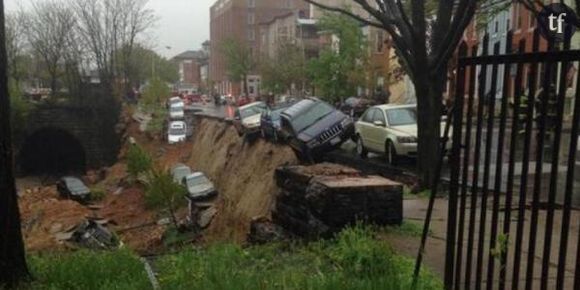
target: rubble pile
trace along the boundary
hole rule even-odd
[[[292,233],[302,237],[309,238],[329,237],[338,232],[343,228],[359,221],[379,225],[402,224],[402,198],[403,188],[402,184],[377,176],[365,176],[354,169],[338,165],[325,163],[311,166],[289,166],[278,168],[276,172],[276,182],[280,189],[272,215],[274,222],[282,226]]]

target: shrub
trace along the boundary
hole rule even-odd
[[[110,252],[94,252],[83,250],[71,254],[67,253],[53,254],[33,256],[29,258],[30,266],[35,281],[30,284],[30,289],[67,289],[92,290],[127,289],[131,290],[148,289],[152,289],[143,265],[134,254],[126,250],[122,250]]]
[[[169,170],[162,170],[154,167],[152,170],[148,172],[145,182],[146,189],[145,192],[145,202],[147,207],[152,208],[164,208],[168,209],[175,228],[179,228],[177,222],[175,215],[175,210],[179,204],[185,202],[186,189],[181,185],[174,182],[172,174]]]
[[[144,149],[137,145],[133,145],[128,151],[127,156],[127,168],[129,175],[135,179],[139,177],[139,175],[151,170],[153,161],[151,157]]]
[[[272,244],[246,248],[229,244],[214,245],[206,249],[197,249],[162,258],[158,263],[160,281],[164,289],[309,289],[356,290],[377,289],[404,290],[411,289],[413,266],[413,260],[395,255],[386,242],[376,239],[373,229],[360,227],[344,230],[335,240],[314,242],[306,245],[294,244]],[[441,282],[432,275],[424,271],[418,289],[443,289]]]

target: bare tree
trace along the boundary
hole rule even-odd
[[[29,276],[25,258],[25,254],[21,231],[21,227],[13,168],[13,156],[10,120],[10,101],[8,89],[7,64],[6,49],[5,43],[6,35],[4,27],[4,8],[3,1],[0,1],[0,227],[1,231],[0,238],[0,288],[16,286],[16,284]]]
[[[21,57],[25,47],[26,42],[26,38],[23,25],[19,20],[17,14],[7,14],[5,17],[5,30],[6,32],[5,37],[7,58],[8,70],[8,75],[15,80],[18,86],[21,76],[22,72],[20,67],[18,63],[19,58]]]
[[[79,23],[78,29],[81,38],[86,44],[92,59],[98,68],[101,81],[112,86],[115,78],[122,74],[124,79],[128,79],[130,61],[134,46],[138,37],[155,23],[153,11],[146,8],[147,0],[104,0],[100,1],[88,0],[71,0],[70,4],[74,7]],[[117,70],[119,62],[125,63],[122,73]],[[117,51],[122,51],[121,55]]]
[[[398,0],[362,0],[342,1],[352,3],[353,7],[362,9],[366,14],[356,13],[349,9],[329,4],[323,0],[303,0],[320,8],[348,15],[367,25],[385,29],[391,36],[393,40],[393,45],[402,65],[414,84],[417,99],[418,117],[418,166],[422,176],[424,186],[431,186],[433,179],[436,160],[440,150],[440,120],[442,109],[442,97],[446,79],[448,62],[456,50],[465,29],[472,20],[477,5],[476,0],[442,0],[438,1],[418,0],[410,0],[406,1]]]
[[[57,85],[66,48],[69,43],[70,36],[74,31],[76,20],[72,11],[61,1],[43,1],[41,2],[33,2],[30,12],[22,12],[20,18],[25,28],[26,35],[32,48],[42,59],[45,65],[50,78],[50,87],[53,95],[57,93],[58,88]]]

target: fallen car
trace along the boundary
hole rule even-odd
[[[233,123],[240,136],[246,134],[250,134],[259,132],[260,128],[260,120],[262,112],[268,108],[264,102],[255,102],[244,106],[237,108],[234,114],[234,118]]]
[[[415,157],[417,154],[417,147],[418,143],[417,134],[417,112],[416,105],[389,105],[376,106],[369,108],[355,124],[355,131],[357,143],[357,152],[361,157],[365,158],[369,152],[384,154],[389,164],[396,164],[401,156]],[[445,123],[441,122],[441,134],[444,134]],[[451,145],[449,141],[447,150]]]
[[[184,178],[191,174],[192,172],[190,168],[186,165],[179,163],[174,166],[171,170],[172,175],[175,183],[182,184],[184,180]]]
[[[349,139],[354,132],[354,125],[352,119],[325,102],[317,98],[311,97],[299,102],[287,109],[281,113],[281,133],[300,158],[312,160],[314,156],[319,157],[321,153],[327,152],[336,148]]]
[[[174,144],[179,143],[185,141],[185,140],[187,136],[187,126],[185,122],[183,121],[174,121],[169,124],[168,133],[168,143],[170,144]]]
[[[57,190],[61,197],[77,201],[83,203],[89,202],[90,198],[91,192],[89,188],[84,184],[82,180],[76,177],[69,176],[63,177],[56,183]]]
[[[185,107],[183,102],[181,103],[177,103],[173,105],[169,108],[169,115],[171,120],[180,120],[184,119],[185,115]]]
[[[207,177],[204,173],[200,172],[194,172],[184,178],[183,183],[186,188],[188,193],[187,198],[192,201],[196,201],[203,200],[210,198],[217,195],[217,191],[214,185]]]

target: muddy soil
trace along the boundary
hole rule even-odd
[[[232,126],[216,119],[199,118],[194,136],[191,156],[188,163],[193,169],[205,172],[214,182],[219,191],[219,195],[216,202],[218,213],[206,233],[206,241],[220,241],[224,240],[240,242],[244,241],[249,230],[250,223],[253,217],[269,216],[272,205],[277,189],[274,178],[275,169],[279,166],[286,164],[297,164],[296,156],[288,146],[277,145],[258,139],[252,142],[240,137]]]

